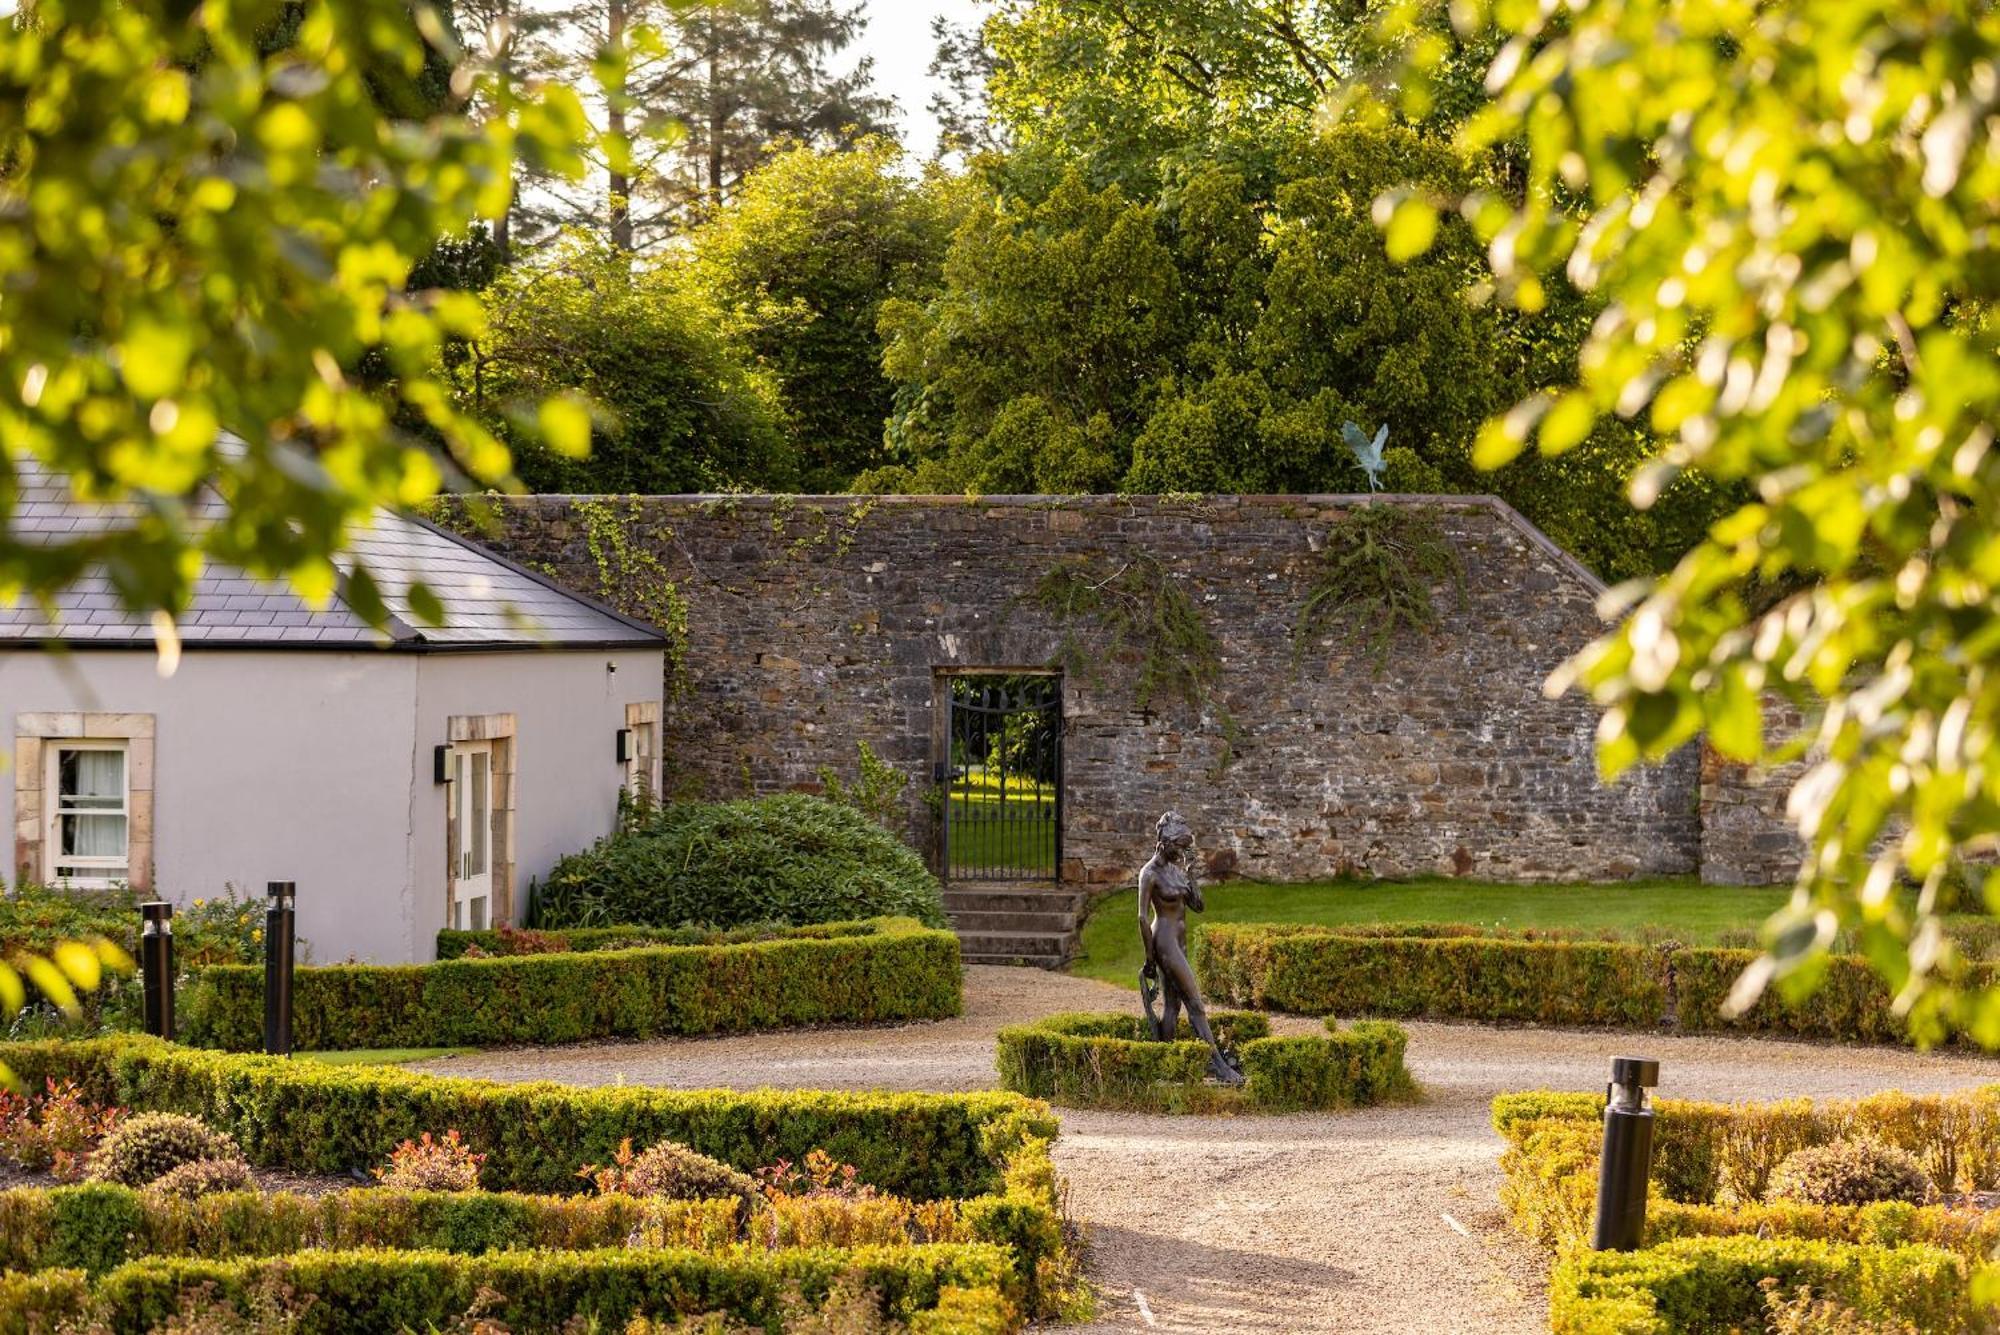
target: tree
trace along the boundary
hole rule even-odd
[[[983,60],[951,47],[961,63],[987,66],[990,112],[1023,146],[1056,145],[1080,157],[1093,179],[1145,192],[1180,155],[1225,138],[1290,137],[1310,127],[1328,100],[1391,85],[1401,68],[1397,52],[1422,36],[1437,48],[1418,90],[1406,89],[1413,121],[1448,123],[1476,103],[1480,63],[1451,32],[1422,13],[1393,34],[1380,23],[1386,0],[1000,0],[982,27]]]
[[[417,79],[434,52],[457,58],[435,13],[394,0],[180,5],[151,0],[36,0],[9,21],[0,84],[0,331],[0,520],[12,514],[12,459],[34,456],[91,497],[130,504],[128,524],[43,546],[0,532],[0,591],[42,596],[96,565],[131,607],[152,611],[164,647],[203,556],[290,582],[309,597],[329,597],[339,574],[333,558],[379,505],[411,505],[433,495],[449,469],[492,484],[510,480],[509,452],[486,428],[455,407],[435,363],[443,341],[480,332],[479,303],[467,294],[404,291],[412,265],[436,242],[504,209],[514,155],[559,169],[586,128],[574,94],[491,87],[492,114],[478,126],[446,112],[411,119],[385,107],[381,70]],[[222,492],[228,518],[196,530],[184,502],[204,482]],[[559,443],[575,444],[575,414],[560,406],[535,413]],[[387,384],[362,384],[348,372],[372,351],[387,359]],[[365,569],[348,583],[362,611],[380,616]],[[451,77],[468,91],[486,74],[463,65]],[[286,45],[267,46],[274,25],[294,15]],[[224,430],[244,443],[223,449]]]
[[[1475,144],[1515,138],[1526,145],[1524,196],[1471,195],[1462,206],[1484,234],[1501,295],[1534,307],[1551,273],[1564,272],[1604,303],[1566,389],[1529,398],[1487,426],[1476,454],[1491,467],[1534,445],[1560,459],[1601,419],[1645,419],[1667,448],[1633,483],[1633,502],[1645,509],[1674,475],[1692,468],[1751,493],[1663,578],[1620,590],[1621,622],[1551,683],[1585,687],[1604,708],[1599,751],[1609,774],[1705,733],[1724,754],[1753,762],[1811,744],[1815,761],[1792,792],[1789,811],[1810,847],[1791,908],[1772,924],[1768,954],[1744,976],[1735,1001],[1747,1005],[1774,976],[1805,986],[1837,929],[1849,928],[1927,1033],[1951,1006],[1960,964],[1938,917],[1964,884],[2000,910],[2000,876],[1971,862],[2000,842],[2000,550],[1993,523],[2000,492],[2000,363],[1991,313],[2000,291],[1991,234],[2000,216],[2000,156],[1992,53],[2000,49],[2000,11],[1970,0],[1847,0],[1843,4],[1763,6],[1739,0],[1600,0],[1546,19],[1541,5],[1510,3],[1457,7],[1466,21],[1491,20],[1504,45],[1490,75],[1497,102],[1469,127]],[[1987,1044],[2000,1043],[2000,989],[1964,994],[1957,1015]],[[1430,224],[1423,194],[1384,202],[1393,223],[1420,237]],[[1764,707],[1775,696],[1800,709],[1805,725],[1788,729]]]
[[[688,280],[734,319],[748,347],[779,384],[805,491],[843,491],[860,471],[884,463],[883,424],[892,404],[893,388],[882,372],[878,312],[890,295],[922,298],[937,285],[950,232],[953,182],[938,174],[919,180],[902,174],[900,148],[879,139],[845,152],[796,147],[777,154],[746,178],[735,197],[693,235]]]
[[[595,410],[588,457],[544,448],[530,439],[518,440],[520,478],[533,491],[591,493],[675,493],[748,487],[789,490],[795,474],[775,385],[725,332],[726,316],[685,283],[679,267],[640,268],[610,242],[586,233],[569,233],[540,257],[508,268],[486,295],[489,328],[455,370],[461,404],[511,441],[533,403],[572,392],[585,397]]]
[[[579,71],[605,64],[603,53],[624,53],[606,67],[602,105],[607,147],[593,178],[604,183],[604,203],[562,191],[537,213],[540,227],[603,225],[619,248],[643,248],[688,229],[723,204],[774,144],[787,141],[821,147],[849,147],[886,132],[891,102],[870,92],[872,61],[861,59],[844,73],[834,73],[829,62],[849,47],[867,23],[862,4],[825,0],[583,0],[560,10],[563,36],[545,46],[544,68]]]

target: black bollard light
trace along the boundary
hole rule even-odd
[[[144,1027],[148,1034],[171,1040],[174,1036],[174,956],[172,923],[173,905],[165,901],[148,901],[140,905],[143,917],[141,952]]]
[[[265,936],[266,969],[265,984],[264,1051],[272,1055],[290,1055],[292,1048],[292,1016],[295,922],[295,883],[287,881],[267,882],[267,906]]]
[[[1607,1099],[1596,1218],[1592,1247],[1597,1250],[1634,1251],[1640,1246],[1644,1229],[1655,1125],[1647,1091],[1659,1084],[1659,1064],[1653,1060],[1623,1057],[1613,1060]]]

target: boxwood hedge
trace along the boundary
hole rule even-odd
[[[1318,925],[1209,924],[1195,934],[1193,960],[1204,992],[1220,1002],[1306,1014],[1375,1015],[1646,1029],[1749,1032],[1867,1042],[1909,1041],[1910,1027],[1892,1011],[1890,994],[1862,957],[1829,957],[1817,991],[1797,1001],[1769,992],[1745,1017],[1727,1018],[1722,1007],[1737,976],[1755,957],[1755,951],[1599,941],[1489,937],[1402,928],[1399,935]],[[1992,966],[1979,965],[1972,983],[1982,985]]]
[[[937,928],[945,925],[940,887],[913,850],[855,809],[798,793],[730,802],[673,804],[637,814],[625,829],[557,862],[535,891],[532,925],[541,929],[619,925],[666,926],[695,923],[724,927],[771,920],[801,924],[903,915]]]
[[[631,1086],[585,1088],[546,1083],[513,1084],[432,1076],[390,1068],[325,1065],[192,1049],[144,1037],[0,1044],[0,1059],[32,1085],[51,1077],[76,1079],[87,1097],[131,1109],[188,1112],[233,1135],[253,1163],[329,1174],[381,1164],[400,1140],[455,1128],[486,1157],[481,1180],[494,1190],[573,1191],[580,1166],[611,1161],[624,1137],[641,1146],[671,1139],[747,1171],[784,1159],[797,1161],[816,1148],[858,1168],[862,1182],[915,1200],[976,1196],[1005,1190],[1019,1160],[1043,1163],[1057,1124],[1044,1105],[1004,1092],[953,1094],[807,1091],[691,1091]]]
[[[1393,1024],[1366,1021],[1341,1031],[1328,1022],[1329,1036],[1272,1038],[1267,1018],[1253,1013],[1217,1012],[1212,1018],[1216,1034],[1240,1055],[1247,1081],[1239,1091],[1206,1082],[1211,1050],[1182,1024],[1181,1037],[1172,1043],[1144,1041],[1139,1017],[1116,1013],[1066,1013],[1000,1031],[996,1061],[1004,1088],[1069,1106],[1191,1112],[1244,1107],[1270,1111],[1343,1107],[1371,1103],[1412,1091],[1413,1086],[1403,1064],[1405,1034]]]
[[[977,1243],[709,1255],[689,1250],[507,1251],[470,1255],[436,1251],[324,1251],[232,1260],[148,1259],[121,1266],[94,1282],[79,1269],[0,1276],[0,1335],[84,1325],[137,1335],[181,1316],[184,1296],[199,1289],[248,1316],[269,1294],[291,1295],[284,1329],[301,1333],[457,1329],[475,1308],[517,1330],[556,1331],[578,1316],[602,1329],[621,1329],[636,1317],[665,1322],[712,1313],[756,1327],[778,1328],[788,1303],[822,1304],[840,1280],[867,1294],[882,1318],[907,1323],[912,1335],[988,1335],[1018,1328],[1011,1260],[1004,1248]]]
[[[341,965],[298,969],[295,980],[294,1043],[305,1050],[567,1043],[602,1038],[705,1034],[827,1023],[872,1023],[949,1017],[962,1009],[958,938],[902,918],[803,929],[778,939],[730,945],[658,946],[444,961],[423,965]],[[262,1047],[263,970],[245,965],[204,969],[182,1000],[182,1032],[188,1043],[242,1052]]]
[[[1815,1296],[1833,1300],[1865,1319],[1901,1322],[1932,1335],[1975,1329],[1968,1289],[1968,1267],[1960,1256],[1929,1246],[1878,1247],[1790,1238],[1687,1238],[1631,1253],[1573,1250],[1557,1263],[1549,1286],[1551,1335],[1724,1335],[1764,1329],[1765,1279],[1775,1280],[1781,1294],[1809,1286]]]

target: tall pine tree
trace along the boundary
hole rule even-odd
[[[871,91],[872,60],[862,59],[837,72],[833,65],[865,28],[864,5],[831,0],[578,0],[557,12],[555,29],[536,45],[544,68],[567,69],[578,86],[603,86],[597,103],[609,144],[586,191],[548,183],[528,194],[523,213],[537,232],[564,225],[601,226],[613,244],[624,250],[642,249],[691,225],[730,198],[738,184],[776,142],[843,148],[888,131],[893,103]]]

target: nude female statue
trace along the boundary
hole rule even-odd
[[[1156,852],[1140,872],[1138,906],[1140,935],[1146,952],[1140,981],[1151,1037],[1170,1042],[1176,1035],[1181,1007],[1185,1005],[1192,1030],[1215,1050],[1210,1069],[1218,1080],[1239,1085],[1244,1076],[1216,1039],[1209,1024],[1194,974],[1186,956],[1187,911],[1202,912],[1205,904],[1190,867],[1182,865],[1193,846],[1192,831],[1183,817],[1171,811],[1162,815],[1156,825]],[[1154,1018],[1151,1005],[1156,988],[1163,996],[1163,1015]]]

